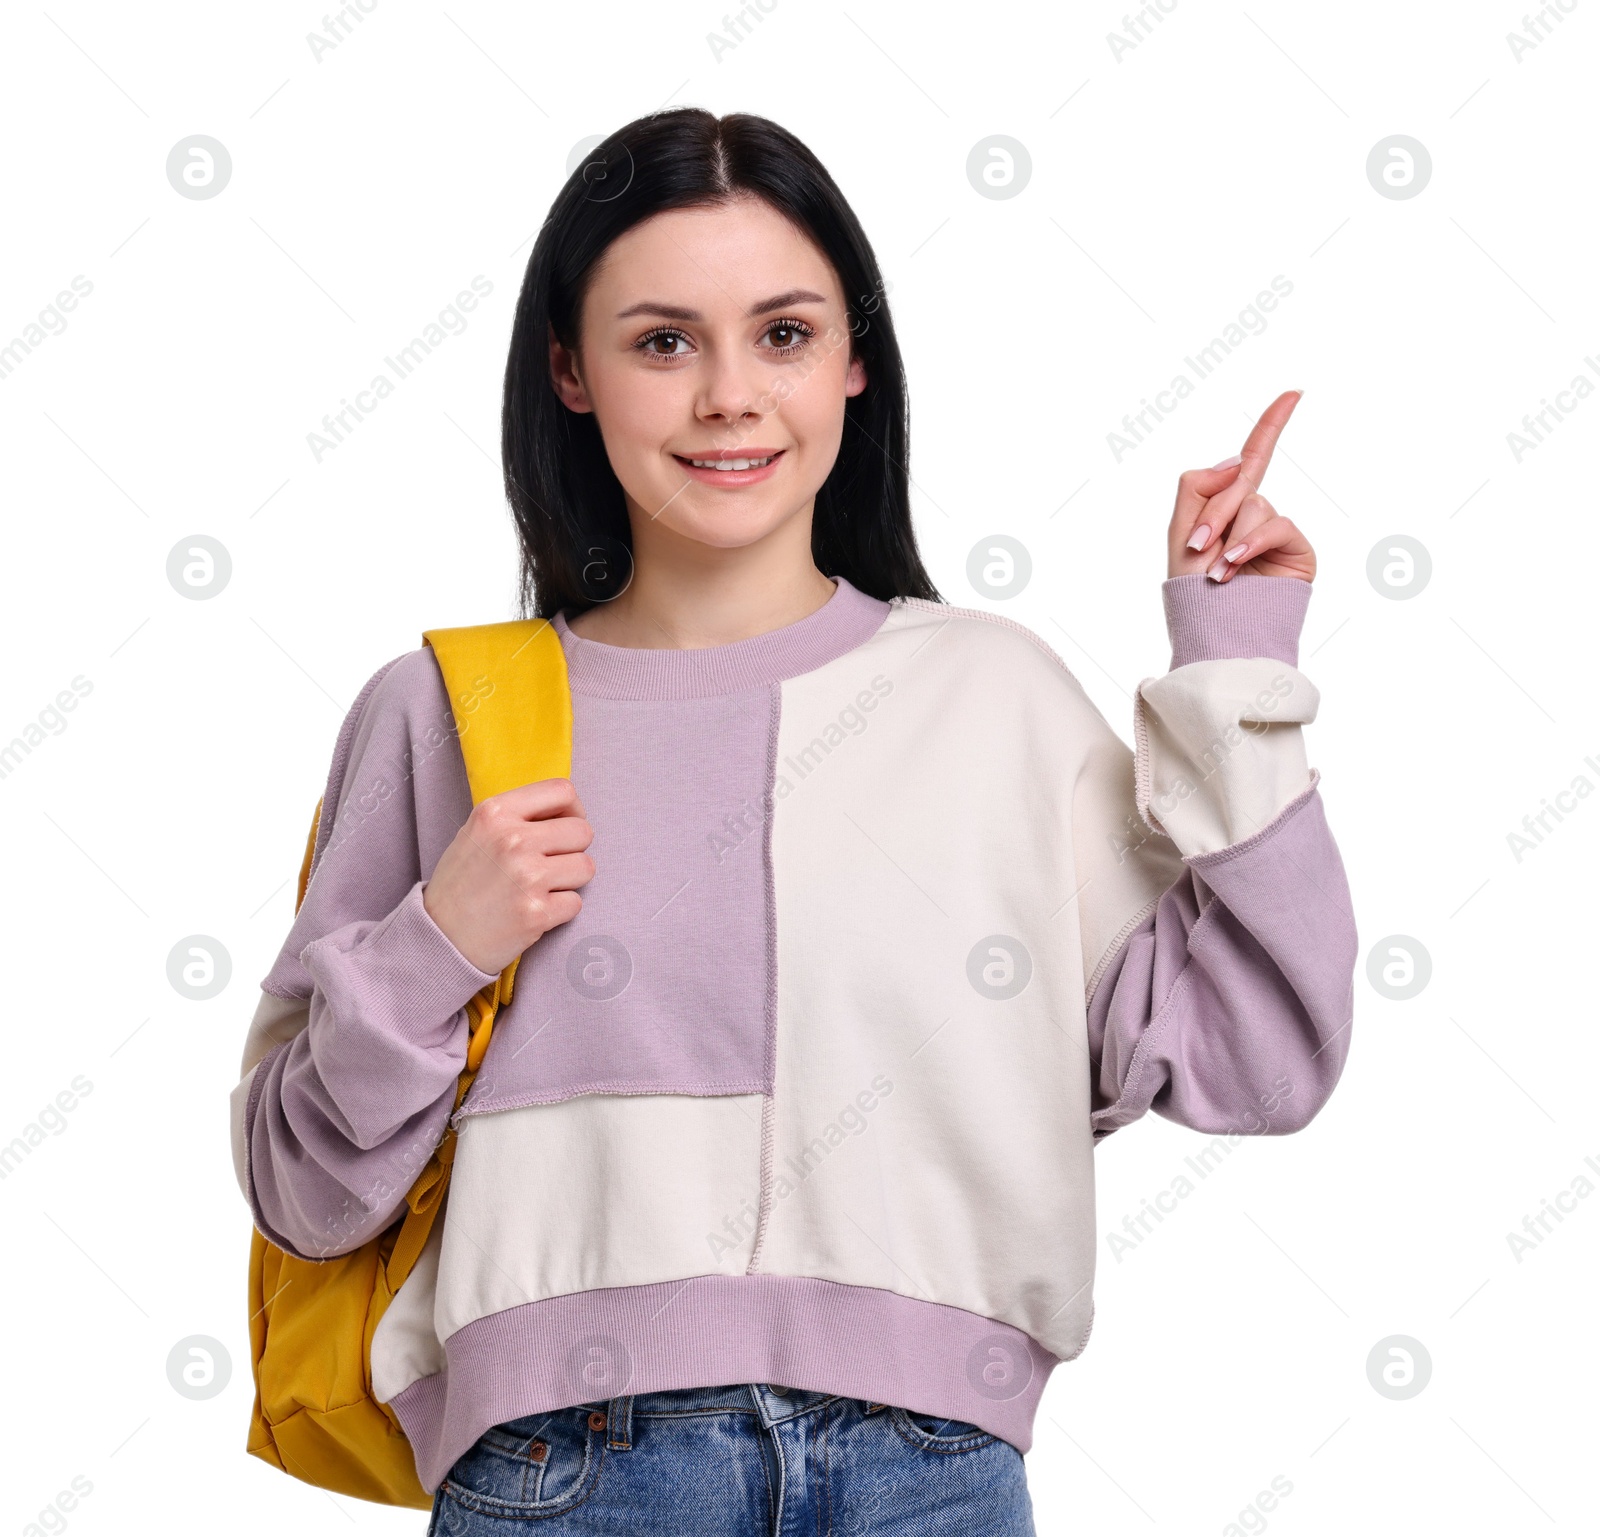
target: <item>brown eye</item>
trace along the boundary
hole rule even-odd
[[[791,354],[803,348],[814,333],[810,328],[800,321],[781,321],[770,324],[765,334],[771,343],[769,350],[785,354]]]
[[[673,358],[684,355],[677,350],[677,343],[684,342],[687,349],[687,339],[682,332],[672,328],[661,328],[648,333],[633,344],[635,349],[643,354],[660,358]]]

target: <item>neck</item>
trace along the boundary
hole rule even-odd
[[[834,582],[817,568],[809,552],[810,520],[795,518],[773,536],[739,548],[718,548],[653,527],[641,540],[639,520],[633,520],[635,569],[632,581],[617,598],[584,611],[570,620],[570,630],[581,638],[635,649],[697,649],[745,640],[794,623],[814,613],[834,596]],[[793,525],[803,541],[788,532]]]

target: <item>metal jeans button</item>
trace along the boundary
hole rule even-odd
[[[772,1384],[767,1384],[768,1391],[777,1396],[786,1396],[790,1390],[787,1386]]]

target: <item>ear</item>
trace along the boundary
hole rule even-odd
[[[549,331],[549,363],[551,382],[558,396],[570,410],[580,413],[592,413],[593,407],[577,370],[577,354],[558,340],[552,327]]]
[[[867,377],[864,364],[858,356],[853,355],[847,373],[845,392],[847,397],[859,395],[866,389]]]

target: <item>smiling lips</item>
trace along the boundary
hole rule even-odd
[[[773,474],[784,451],[770,448],[715,450],[696,456],[672,455],[690,478],[706,483],[734,487],[757,483]]]

